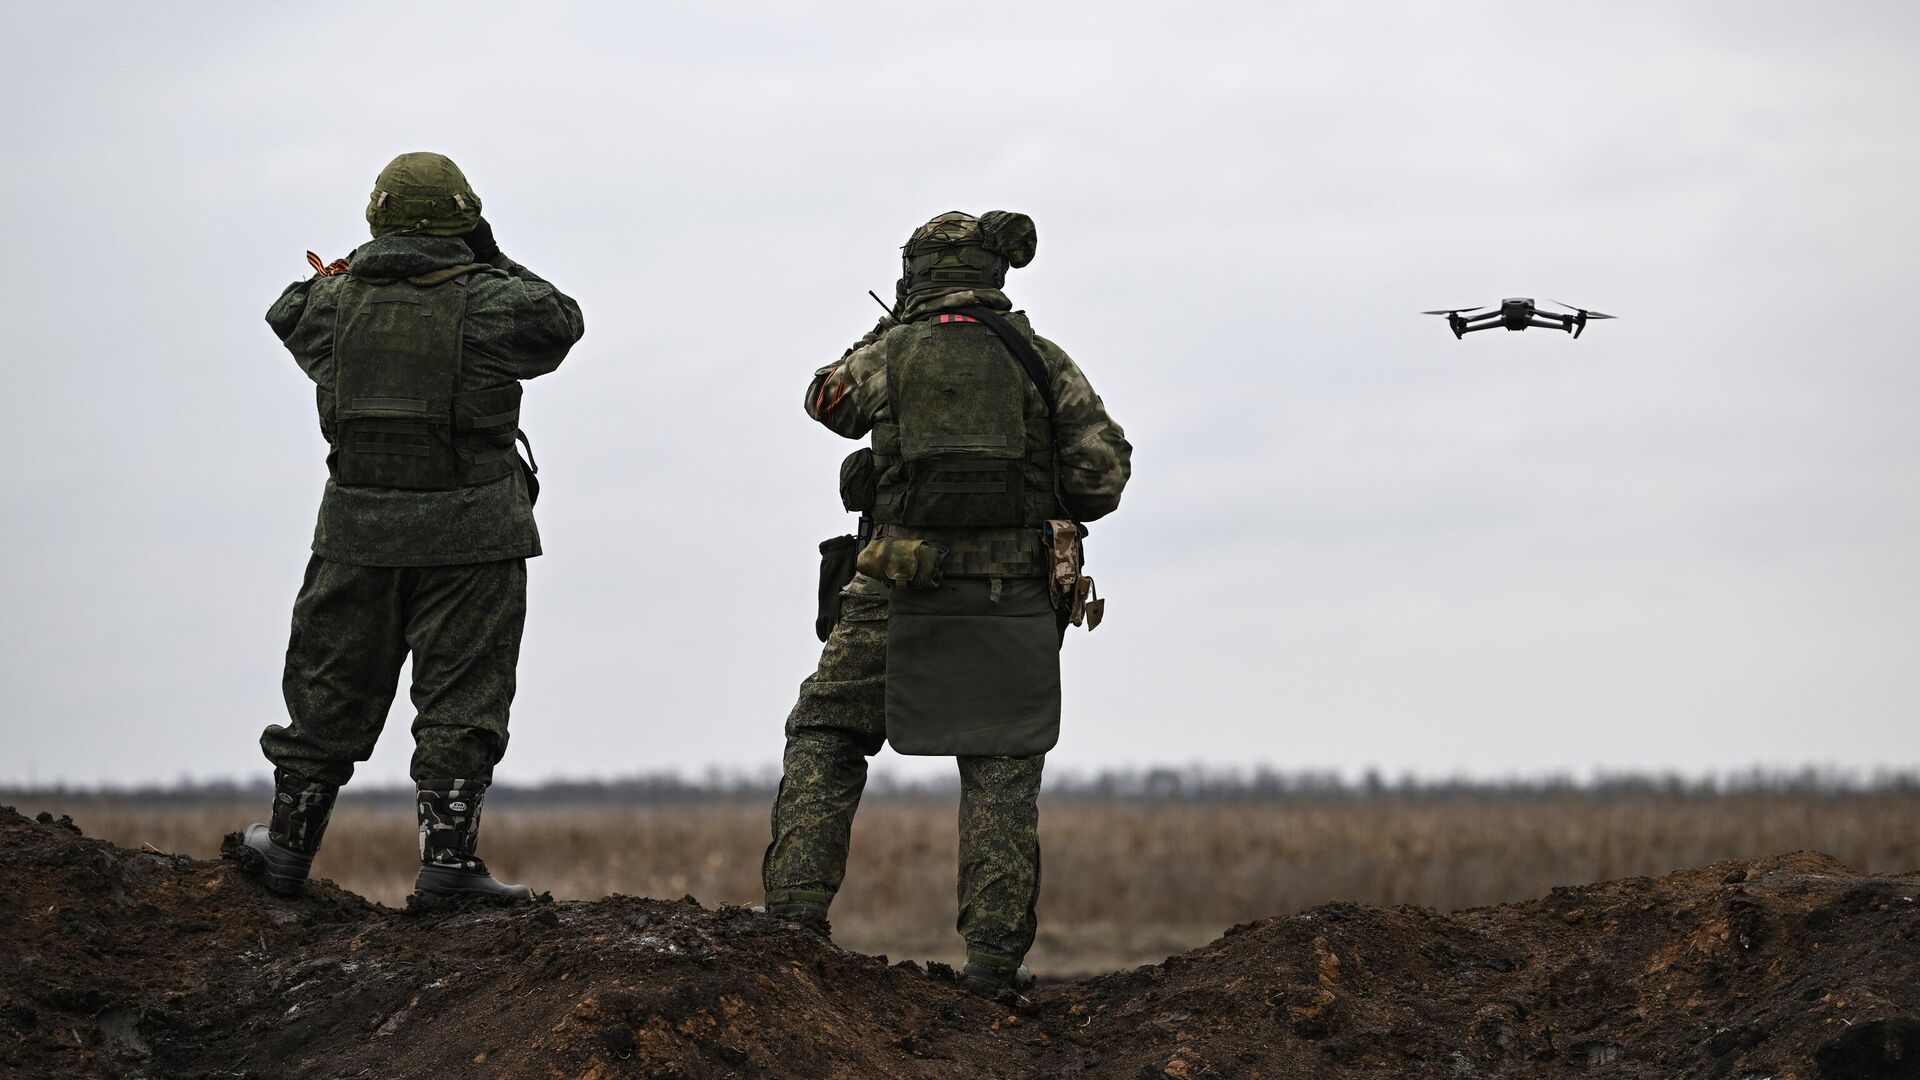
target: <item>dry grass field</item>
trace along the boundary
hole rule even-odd
[[[1920,791],[1910,787],[1874,792],[1754,792],[1717,795],[1673,792],[1493,791],[1185,800],[1076,796],[1043,798],[1044,885],[1034,969],[1057,976],[1133,966],[1202,944],[1234,924],[1338,899],[1380,905],[1413,904],[1447,910],[1534,898],[1550,888],[1803,849],[1818,849],[1858,868],[1892,873],[1920,868]],[[481,850],[499,875],[574,899],[621,893],[670,898],[691,894],[707,905],[759,901],[758,867],[768,834],[767,800],[743,797],[629,805],[562,805],[504,791],[488,809]],[[951,796],[870,794],[857,820],[849,879],[833,910],[837,940],[851,949],[903,957],[957,960],[961,949],[952,928],[956,809]],[[265,796],[180,802],[48,793],[0,793],[0,800],[27,812],[69,813],[89,835],[203,857],[216,855],[222,834],[263,815]],[[349,793],[329,830],[315,873],[383,903],[400,905],[411,885],[414,853],[413,812],[406,793]]]

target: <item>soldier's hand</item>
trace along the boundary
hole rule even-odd
[[[472,231],[463,238],[473,252],[475,260],[481,262],[489,262],[501,252],[495,239],[491,225],[485,218],[481,217]]]

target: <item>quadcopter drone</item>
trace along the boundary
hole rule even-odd
[[[1499,327],[1512,331],[1520,331],[1532,327],[1554,328],[1569,332],[1577,339],[1590,319],[1613,319],[1611,315],[1579,308],[1556,301],[1551,302],[1576,313],[1572,315],[1538,311],[1532,298],[1509,298],[1503,300],[1498,309],[1477,315],[1468,314],[1485,306],[1463,309],[1444,309],[1422,313],[1446,316],[1450,328],[1458,339],[1467,333]]]

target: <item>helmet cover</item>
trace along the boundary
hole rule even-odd
[[[457,165],[444,155],[428,152],[400,154],[379,173],[365,215],[374,237],[403,232],[437,236],[460,236],[472,232],[481,217],[482,203]]]
[[[994,210],[978,217],[957,210],[938,215],[914,231],[902,249],[903,273],[907,293],[935,288],[1003,287],[1007,267],[1022,268],[1034,258],[1038,238],[1033,220],[1026,214]]]

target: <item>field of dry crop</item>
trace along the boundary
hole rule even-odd
[[[1412,904],[1447,910],[1540,897],[1553,886],[1654,874],[1713,862],[1816,848],[1862,870],[1901,872],[1920,868],[1920,791],[1698,794],[1555,792],[1495,792],[1192,801],[1075,797],[1042,799],[1044,874],[1040,939],[1029,961],[1042,974],[1057,976],[1129,967],[1203,944],[1231,925],[1339,899],[1378,905]],[[768,832],[766,802],[757,798],[621,806],[559,805],[503,796],[489,807],[481,850],[498,874],[571,899],[617,893],[673,899],[689,893],[707,905],[758,902],[758,865]],[[961,950],[952,928],[955,809],[952,799],[928,795],[869,796],[857,820],[849,880],[833,910],[837,941],[858,951],[952,961]],[[215,855],[222,834],[262,815],[264,799],[157,804],[103,796],[14,793],[0,798],[25,812],[70,813],[89,836],[201,857]],[[412,884],[413,812],[405,794],[349,793],[331,827],[315,872],[383,904],[400,904]]]

